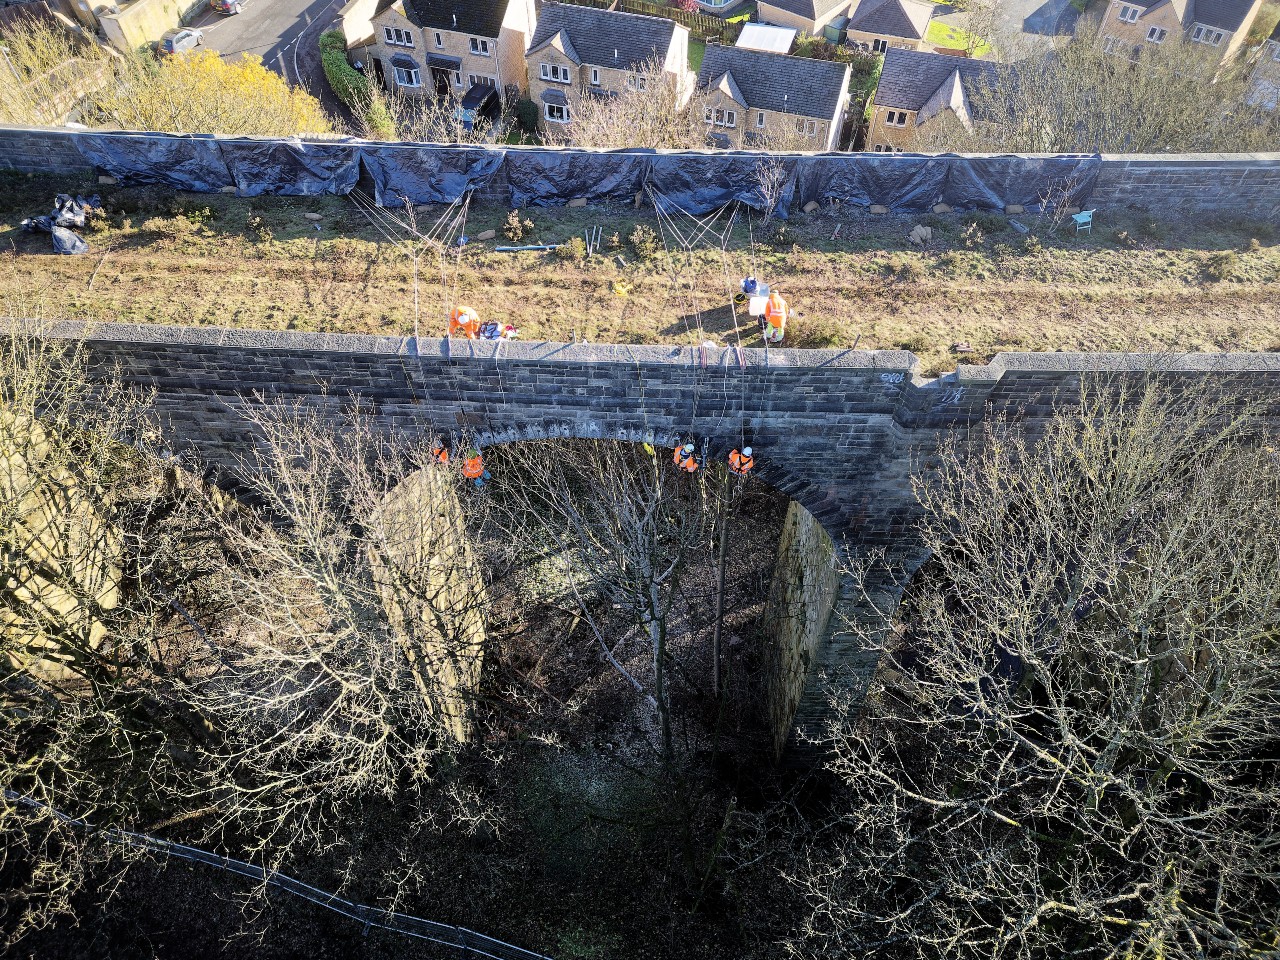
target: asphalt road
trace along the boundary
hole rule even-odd
[[[204,47],[219,53],[231,62],[246,54],[258,55],[268,68],[280,74],[293,85],[301,86],[320,99],[329,113],[345,122],[350,121],[350,114],[331,92],[321,70],[317,45],[319,35],[336,24],[336,17],[345,0],[243,0],[243,13],[226,17],[207,9],[192,24],[204,33]]]

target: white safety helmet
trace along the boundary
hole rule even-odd
[[[747,457],[752,457],[752,449],[749,445],[742,448],[742,454]]]
[[[682,453],[687,454],[692,454],[695,449],[694,445],[691,443],[687,443],[682,449]]]

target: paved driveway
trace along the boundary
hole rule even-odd
[[[345,0],[243,0],[243,13],[224,17],[207,8],[192,24],[205,32],[205,48],[221,53],[225,59],[233,61],[246,53],[260,56],[267,67],[318,97],[331,115],[347,121],[349,112],[332,94],[321,70],[317,45],[318,35],[336,24],[336,17]]]

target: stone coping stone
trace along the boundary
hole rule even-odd
[[[404,337],[102,322],[62,321],[51,323],[30,321],[33,333],[54,338],[169,347],[180,346],[434,359],[447,361],[534,362],[572,365],[605,364],[702,366],[738,368],[738,351],[733,347],[664,345],[452,340]],[[778,349],[742,348],[742,362],[747,367],[809,369],[832,368],[902,374],[918,386],[940,387],[998,381],[1007,372],[1280,373],[1280,353],[1150,353],[1000,352],[986,365],[959,364],[956,371],[932,380],[919,376],[919,360],[912,352],[900,350]]]

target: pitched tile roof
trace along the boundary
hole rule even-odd
[[[498,37],[507,6],[507,0],[404,0],[405,13],[409,20],[417,26],[427,29],[447,29],[478,36],[494,38]]]
[[[1145,8],[1147,12],[1167,4],[1171,6],[1184,27],[1189,27],[1194,22],[1231,32],[1240,31],[1254,6],[1254,0],[1124,0],[1131,5]]]
[[[727,73],[740,91],[748,107],[795,114],[815,118],[832,118],[848,86],[850,69],[848,65],[709,43],[698,76],[699,86],[706,88],[716,88]]]
[[[563,30],[582,63],[618,69],[633,69],[656,57],[665,58],[672,42],[677,24],[668,19],[559,3],[546,3],[540,12],[536,31],[530,43],[529,53],[537,52]]]
[[[824,24],[832,19],[847,4],[849,0],[763,0],[769,5],[808,19],[818,21]],[[767,16],[764,12],[759,15],[762,21],[767,22]]]
[[[936,6],[921,0],[861,0],[849,22],[848,29],[866,33],[920,40],[924,37]]]
[[[895,48],[890,48],[886,53],[879,81],[873,101],[874,105],[917,111],[921,110],[941,88],[957,74],[956,80],[970,99],[983,82],[992,83],[997,79],[997,67],[991,62]]]

